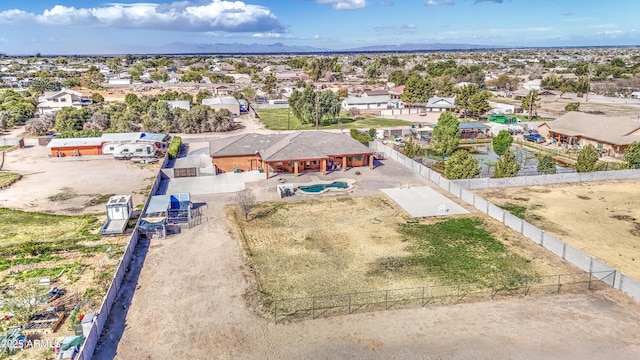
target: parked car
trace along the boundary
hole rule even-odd
[[[528,134],[524,135],[524,140],[529,141],[531,141],[537,143],[542,143],[546,142],[546,139],[544,137],[537,133],[532,133],[534,134]]]

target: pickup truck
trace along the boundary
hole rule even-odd
[[[532,134],[528,134],[524,135],[524,140],[533,142],[538,143],[542,143],[546,142],[546,139],[542,136],[540,134],[534,133]]]

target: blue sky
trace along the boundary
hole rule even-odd
[[[640,45],[640,23],[636,20],[640,11],[640,0],[353,0],[256,0],[234,1],[212,0],[153,1],[135,0],[97,1],[81,0],[1,0],[0,5],[0,51],[9,55],[54,54],[112,54],[135,53],[137,49],[151,49],[175,42],[203,44],[220,43],[280,43],[336,50],[365,46],[413,43],[457,43],[505,46],[577,46]]]

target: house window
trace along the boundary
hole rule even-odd
[[[113,145],[112,147],[111,145],[109,148],[110,151],[113,151],[114,149]]]
[[[603,149],[603,143],[599,142],[597,144],[597,148],[599,149]]]
[[[59,99],[55,98],[51,100],[54,102],[58,102],[58,100]]]
[[[66,102],[66,98],[62,98],[61,97],[60,102]]]
[[[353,161],[357,162],[361,162],[363,160],[363,156],[361,155],[357,155],[359,156],[353,156]]]
[[[306,161],[306,166],[310,166],[310,161]]]

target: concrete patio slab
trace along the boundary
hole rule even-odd
[[[384,189],[380,189],[383,192],[412,216],[417,217],[437,216],[469,213],[470,212],[450,199],[428,186],[420,186],[416,187],[407,187]]]

